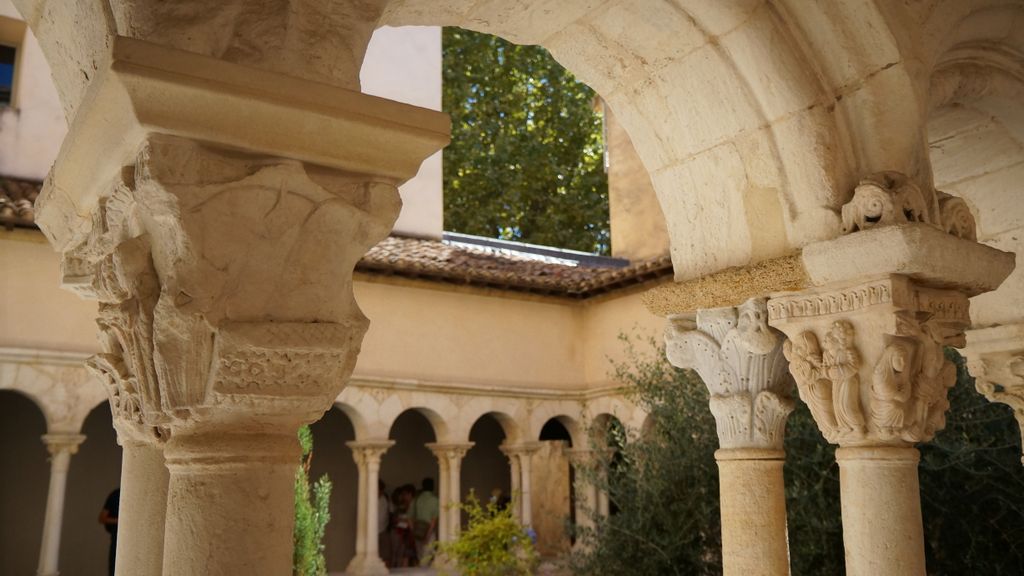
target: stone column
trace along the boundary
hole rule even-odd
[[[826,440],[838,445],[847,576],[890,574],[922,576],[926,573],[917,466],[916,443],[929,441],[945,424],[948,389],[956,383],[955,366],[944,357],[943,346],[964,346],[964,329],[970,325],[968,297],[995,289],[1013,268],[1013,256],[975,242],[973,218],[961,200],[938,192],[923,193],[908,177],[890,171],[864,179],[842,211],[845,236],[805,247],[800,260],[813,287],[775,296],[768,302],[769,324],[787,334],[784,352],[800,393]]]
[[[439,470],[443,469],[446,471],[440,474],[442,482],[438,488],[440,493],[439,500],[441,504],[440,517],[443,518],[444,532],[439,531],[439,540],[448,541],[456,538],[461,530],[461,460],[475,443],[467,442],[465,443],[435,443],[427,444],[428,448],[432,450],[438,459]]]
[[[515,448],[506,444],[502,444],[499,449],[505,454],[509,461],[510,467],[510,477],[511,501],[513,508],[513,513],[515,518],[522,522],[522,518],[521,481],[522,477],[519,462],[518,454]]]
[[[710,408],[715,418],[720,447],[716,454],[720,475],[720,494],[724,572],[726,576],[750,575],[783,576],[790,572],[783,471],[785,457],[783,443],[786,419],[795,406],[790,396],[792,383],[782,351],[783,336],[768,326],[766,298],[750,299],[741,306],[697,311],[696,317],[672,316],[666,333],[666,351],[672,365],[696,370],[710,391]]]
[[[50,433],[42,436],[42,440],[51,456],[50,460],[51,466],[39,563],[37,572],[38,576],[57,576],[63,513],[68,471],[71,457],[77,452],[79,446],[85,439],[85,435],[64,433]]]
[[[101,349],[91,366],[105,378],[117,418],[147,430],[159,430],[169,474],[162,557],[163,573],[179,575],[279,575],[291,572],[294,474],[299,461],[298,426],[317,420],[331,405],[351,374],[368,322],[353,299],[352,274],[357,260],[389,232],[401,205],[396,186],[415,174],[421,161],[446,143],[447,120],[444,115],[322,84],[125,38],[114,38],[110,58],[97,73],[38,201],[38,223],[63,256],[63,284],[99,301]],[[151,559],[161,551],[149,542],[136,552]],[[128,468],[124,491],[138,484],[137,471]],[[138,464],[155,467],[156,456],[147,453]]]
[[[541,442],[528,442],[515,445],[502,445],[501,450],[509,458],[511,475],[512,495],[516,516],[524,527],[529,527],[532,523],[532,499],[531,495],[532,473],[532,455],[541,448]]]
[[[379,470],[382,456],[395,442],[391,440],[352,441],[345,443],[351,450],[359,472],[357,508],[356,541],[356,553],[346,569],[346,574],[364,576],[375,576],[389,574],[388,570],[379,555],[378,540],[378,504],[379,492],[378,488]]]
[[[163,437],[152,436],[148,438],[140,434],[130,434],[122,432],[126,427],[115,420],[115,427],[119,428],[118,438],[122,448],[122,462],[116,558],[116,576],[160,576],[163,572],[163,555],[169,474],[165,463],[163,447],[167,432],[163,431]]]
[[[969,372],[975,377],[975,385],[978,391],[991,401],[1006,404],[1011,408],[1020,427],[1024,447],[1024,324],[1008,324],[1000,326],[966,331],[967,346],[962,350],[967,360]]]

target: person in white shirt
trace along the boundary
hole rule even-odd
[[[391,499],[389,498],[385,482],[379,478],[378,487],[379,492],[378,499],[378,552],[381,558],[385,560],[386,565],[390,566],[388,561],[391,557],[389,531],[391,523],[392,508]]]

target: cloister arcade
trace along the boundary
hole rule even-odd
[[[627,130],[654,186],[670,239],[674,282],[662,282],[642,296],[649,311],[665,319],[668,359],[702,374],[718,424],[724,573],[787,575],[789,563],[783,477],[785,420],[797,397],[808,404],[825,438],[838,446],[848,576],[925,575],[916,447],[944,425],[951,368],[942,347],[963,347],[981,391],[1023,414],[1024,272],[1014,269],[1024,215],[1016,188],[1024,169],[1024,110],[1021,106],[1024,2],[976,0],[806,2],[802,0],[515,0],[234,0],[170,5],[156,0],[13,1],[46,55],[70,129],[36,204],[36,221],[62,259],[61,281],[69,290],[98,301],[102,349],[89,366],[104,382],[91,403],[77,398],[69,421],[79,422],[107,391],[122,448],[122,530],[118,574],[285,574],[289,572],[295,430],[339,402],[352,422],[363,485],[374,485],[393,423],[411,408],[426,416],[433,429],[442,497],[460,498],[460,465],[477,419],[495,413],[509,447],[531,448],[550,418],[560,418],[578,446],[578,423],[606,412],[639,427],[644,418],[609,399],[587,363],[583,388],[556,392],[445,388],[351,378],[373,309],[402,308],[402,299],[355,295],[355,263],[390,232],[400,207],[397,188],[448,141],[444,114],[359,93],[359,69],[372,32],[382,26],[455,25],[545,47],[567,68],[598,91]],[[591,318],[557,333],[589,355],[600,320]],[[392,343],[374,342],[375,359],[416,349],[395,330]],[[529,495],[529,458],[518,457],[520,492]],[[539,321],[518,326],[554,340]],[[447,517],[441,533],[450,537],[457,519]],[[507,371],[534,367],[513,358]]]

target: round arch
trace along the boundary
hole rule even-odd
[[[138,39],[237,63],[349,88],[357,88],[359,68],[374,28],[384,25],[450,25],[495,34],[515,42],[541,44],[578,77],[600,92],[627,130],[649,172],[667,221],[677,279],[686,279],[788,253],[796,247],[840,234],[838,211],[861,176],[884,170],[900,170],[931,191],[927,150],[920,138],[926,117],[926,83],[917,70],[922,54],[914,33],[922,16],[911,8],[866,0],[801,4],[792,10],[787,2],[750,0],[651,0],[640,10],[628,0],[595,3],[528,0],[512,3],[501,0],[392,0],[369,8],[348,0],[337,0],[314,20],[295,17],[270,28],[248,26],[244,0],[231,0],[204,8],[206,14],[185,14],[160,7],[157,3],[115,1],[75,3],[66,10],[46,10],[39,0],[14,1],[36,35],[48,60],[68,118],[73,118],[116,36]],[[63,30],[82,31],[69,41]],[[55,237],[64,238],[66,230],[49,230]],[[225,40],[223,29],[235,31]]]
[[[904,60],[903,46],[911,46],[899,31],[909,27],[909,14],[864,1],[804,5],[793,11],[782,3],[746,0],[647,2],[641,11],[628,2],[554,4],[541,0],[528,0],[511,5],[501,1],[451,0],[441,6],[430,0],[391,0],[384,12],[380,24],[456,26],[497,35],[517,43],[544,45],[559,62],[600,93],[627,130],[652,179],[668,225],[677,280],[783,255],[800,246],[840,234],[838,211],[861,176],[886,169],[902,170],[931,190],[927,151],[919,140],[925,117],[925,90]]]

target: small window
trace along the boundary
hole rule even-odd
[[[0,45],[0,106],[10,105],[12,101],[13,93],[14,73],[16,57],[16,49],[13,47]]]

